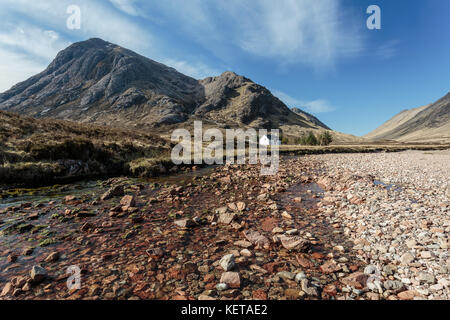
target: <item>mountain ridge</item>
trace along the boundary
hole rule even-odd
[[[310,121],[312,118],[293,112],[267,89],[247,78],[227,70],[219,76],[198,80],[185,75],[172,68],[138,54],[130,50],[97,38],[87,40],[75,43],[60,52],[44,71],[14,86],[0,95],[0,110],[15,112],[39,118],[48,117],[59,119],[118,126],[143,128],[181,124],[197,119],[224,126],[243,126],[273,128],[278,128],[283,125],[291,125],[312,129],[329,129],[319,121]]]
[[[372,140],[395,140],[401,142],[450,142],[450,92],[432,104],[420,107],[402,111],[373,131],[362,137]]]

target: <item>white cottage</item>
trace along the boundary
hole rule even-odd
[[[269,135],[263,135],[259,140],[259,144],[263,146],[278,145],[280,145],[281,144],[279,138],[275,136],[273,138],[272,135],[268,134]],[[275,141],[272,141],[273,140]]]

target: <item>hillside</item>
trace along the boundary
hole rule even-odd
[[[38,118],[47,117],[121,127],[144,129],[149,128],[159,128],[166,125],[181,125],[196,119],[203,120],[215,125],[237,127],[247,126],[271,128],[277,128],[283,125],[295,125],[305,128],[325,128],[323,124],[293,112],[267,89],[244,77],[231,72],[225,72],[220,76],[197,80],[182,74],[171,68],[114,44],[98,39],[91,39],[86,41],[75,43],[59,53],[46,70],[17,85],[0,95],[0,109],[29,115]]]
[[[409,110],[403,111],[372,132],[363,137],[373,141],[380,140],[394,140],[402,142],[417,142],[438,143],[450,141],[450,92],[448,94],[433,104]]]
[[[34,184],[41,185],[66,180],[75,180],[90,177],[123,174],[134,174],[143,158],[149,164],[170,157],[170,143],[152,134],[92,125],[86,125],[73,122],[49,119],[36,119],[7,112],[0,111],[0,184]]]

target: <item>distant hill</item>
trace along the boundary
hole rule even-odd
[[[47,69],[23,82],[19,83],[0,95],[0,109],[41,118],[50,117],[60,119],[139,129],[156,128],[173,125],[181,126],[197,119],[222,127],[239,127],[246,126],[264,128],[278,128],[283,125],[294,125],[302,128],[319,129],[328,129],[325,125],[313,117],[291,111],[286,105],[265,88],[244,77],[231,72],[226,72],[219,76],[198,80],[191,78],[169,67],[114,44],[98,39],[91,39],[86,41],[75,43],[60,52]]]
[[[450,142],[450,93],[439,100],[432,104],[409,110],[404,110],[375,130],[363,137],[372,140],[394,140],[402,142],[431,142],[435,143],[442,142]]]

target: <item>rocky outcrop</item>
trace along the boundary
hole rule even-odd
[[[288,124],[306,127],[316,126],[326,128],[321,122],[293,112],[268,90],[246,78],[231,72],[225,72],[220,76],[197,80],[182,74],[171,68],[114,44],[98,39],[92,39],[73,44],[59,53],[46,70],[15,86],[0,95],[0,109],[30,115],[38,118],[45,117],[86,122],[95,122],[106,125],[133,127],[161,126],[185,122],[191,119],[201,119],[226,126],[240,126],[245,125],[272,128]]]

